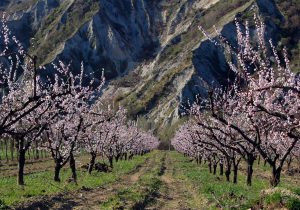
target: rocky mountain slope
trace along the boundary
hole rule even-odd
[[[143,116],[142,121],[152,122],[155,126],[156,131],[162,138],[167,139],[179,122],[179,112],[181,105],[186,103],[188,99],[193,100],[196,93],[204,96],[208,85],[220,85],[225,84],[230,73],[223,52],[205,39],[198,29],[199,24],[211,33],[214,25],[230,42],[235,43],[235,29],[233,21],[236,17],[243,20],[252,18],[254,13],[259,13],[266,23],[267,29],[267,36],[279,44],[287,46],[291,56],[293,68],[298,72],[300,68],[300,45],[299,41],[300,33],[300,0],[294,0],[288,1],[280,0],[121,0],[1,0],[0,9],[9,15],[9,25],[31,54],[38,55],[38,62],[51,68],[49,64],[61,60],[71,63],[74,73],[79,71],[81,62],[85,64],[86,73],[95,78],[99,78],[103,68],[106,77],[109,81],[103,97],[125,105],[128,109],[131,116]]]

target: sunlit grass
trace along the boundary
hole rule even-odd
[[[210,204],[210,209],[217,209],[221,208],[226,209],[248,209],[254,206],[261,198],[261,194],[262,190],[271,188],[270,184],[268,179],[262,178],[259,176],[254,176],[252,182],[252,186],[246,186],[246,177],[243,172],[239,171],[237,184],[230,183],[225,181],[225,176],[215,175],[209,173],[208,167],[205,165],[198,165],[182,155],[172,151],[171,155],[173,159],[176,159],[175,165],[176,171],[175,176],[180,179],[183,179],[189,182],[198,187],[199,193],[204,195],[208,200]],[[293,185],[284,176],[282,181],[278,187],[287,188],[291,190],[296,190],[297,186]],[[268,172],[268,166],[259,166],[261,171],[265,171]]]
[[[143,163],[151,154],[148,154],[144,156],[136,156],[133,160],[127,161],[120,161],[115,163],[114,168],[112,173],[93,172],[92,175],[88,175],[86,171],[78,169],[78,184],[70,183],[67,181],[70,176],[71,178],[71,171],[68,169],[63,169],[61,172],[61,182],[59,183],[53,181],[54,171],[48,171],[30,174],[25,176],[25,186],[23,187],[18,186],[16,181],[16,177],[9,177],[0,179],[0,200],[4,202],[6,205],[10,205],[15,204],[19,202],[25,201],[35,196],[48,195],[54,194],[67,191],[72,191],[80,189],[83,187],[89,188],[93,188],[107,184],[118,180],[118,178],[127,173],[135,169],[136,166]]]
[[[151,163],[151,168],[147,168],[146,170],[133,185],[129,186],[122,186],[115,194],[108,198],[108,200],[102,204],[101,203],[100,209],[120,209],[124,208],[124,204],[132,207],[129,209],[143,209],[150,202],[154,195],[159,189],[161,185],[161,181],[159,177],[160,176],[160,172],[162,165],[162,160],[163,152],[154,157],[152,165]]]

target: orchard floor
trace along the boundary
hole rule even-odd
[[[33,174],[24,177],[28,180],[28,184],[23,189],[19,189],[15,186],[8,187],[14,177],[4,177],[0,178],[0,199],[9,206],[14,209],[100,209],[164,209],[168,210],[199,209],[247,209],[251,208],[258,209],[298,209],[300,201],[299,197],[300,191],[300,177],[298,173],[292,176],[283,175],[281,185],[273,191],[285,189],[294,196],[292,200],[288,198],[275,195],[269,195],[262,191],[270,192],[270,188],[268,178],[270,175],[268,166],[256,165],[253,180],[253,186],[250,187],[245,184],[244,166],[242,166],[239,176],[238,184],[227,183],[224,176],[210,174],[206,165],[197,165],[189,159],[175,152],[156,151],[141,157],[136,157],[131,161],[123,161],[116,163],[114,171],[107,174],[94,172],[91,176],[87,176],[85,172],[79,170],[78,174],[79,180],[77,185],[63,182],[47,192],[47,182],[42,190],[33,193],[29,183],[39,182],[41,178],[51,178],[48,174],[51,171],[39,172],[42,170],[35,170]],[[63,171],[61,175],[66,174],[63,178],[65,181],[69,175],[67,171]],[[48,184],[51,189],[57,183],[53,183],[49,180]],[[12,190],[14,194],[4,194],[8,190]],[[39,176],[40,173],[45,173],[42,177]],[[46,166],[48,171],[49,166],[47,162]]]

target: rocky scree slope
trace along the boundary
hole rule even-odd
[[[228,78],[232,78],[232,73],[228,69],[224,53],[204,38],[197,26],[201,25],[212,33],[214,24],[231,43],[235,45],[235,27],[233,21],[236,17],[242,20],[251,19],[254,13],[260,14],[267,26],[267,35],[280,45],[286,45],[290,50],[293,68],[299,70],[299,54],[300,0],[287,1],[281,0],[157,0],[16,0],[9,1],[5,0],[0,2],[0,11],[5,11],[9,16],[9,25],[31,54],[38,55],[38,63],[48,66],[48,75],[53,70],[49,64],[61,60],[71,63],[75,73],[79,72],[81,61],[85,66],[86,74],[96,79],[100,78],[103,68],[106,77],[109,81],[102,97],[122,104],[128,107],[129,113],[132,117],[139,115],[150,125],[154,124],[156,132],[164,139],[168,139],[178,124],[183,120],[179,118],[182,103],[186,104],[187,100],[194,100],[195,94],[206,95],[207,86],[212,85],[218,86],[226,84]]]

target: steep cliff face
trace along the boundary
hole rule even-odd
[[[45,64],[51,70],[49,63],[59,60],[71,62],[74,72],[78,72],[82,61],[85,66],[86,74],[98,79],[104,68],[105,76],[110,80],[102,98],[109,98],[128,107],[131,116],[146,116],[147,120],[155,123],[156,131],[166,138],[168,134],[165,128],[177,124],[180,106],[188,100],[193,100],[196,93],[205,96],[208,85],[224,85],[232,76],[228,69],[224,53],[218,48],[205,39],[198,29],[199,24],[211,32],[214,24],[231,43],[235,45],[235,28],[232,22],[236,16],[241,19],[250,19],[254,13],[259,13],[267,24],[267,36],[280,44],[292,45],[291,55],[295,69],[299,68],[299,31],[295,30],[300,24],[299,12],[300,12],[299,0],[291,0],[287,5],[284,1],[262,0],[162,0],[23,0],[1,1],[0,8],[9,14],[10,26],[28,49],[29,53],[38,55],[40,64]]]

